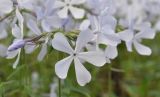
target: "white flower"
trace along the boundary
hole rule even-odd
[[[118,56],[118,51],[117,46],[114,46],[108,45],[105,50],[105,54],[107,58],[114,59]]]
[[[103,44],[107,45],[116,46],[121,42],[118,36],[118,34],[116,34],[114,30],[115,30],[116,24],[117,23],[116,19],[112,16],[108,15],[103,15],[105,16],[93,17],[91,15],[90,19],[92,20],[90,20],[92,25],[92,29],[94,29],[94,32],[96,36],[97,43],[99,44]]]
[[[152,52],[150,48],[145,46],[141,44],[142,39],[153,39],[155,36],[155,31],[151,28],[151,24],[150,23],[146,23],[140,24],[139,25],[135,24],[133,22],[129,23],[129,27],[128,29],[123,31],[119,33],[120,38],[124,41],[125,41],[127,48],[128,51],[132,52],[132,46],[133,44],[137,52],[141,55],[151,55]],[[138,34],[137,32],[138,30]]]
[[[64,2],[59,0],[56,0],[54,5],[56,9],[57,8],[61,8],[58,12],[59,17],[62,18],[68,18],[68,15],[70,11],[71,13],[75,19],[80,19],[84,17],[85,13],[86,12],[82,9],[74,6],[77,6],[85,3],[86,0],[64,0]]]
[[[13,2],[10,0],[0,0],[0,14],[5,14],[10,13],[13,9]]]
[[[37,6],[35,12],[36,14],[37,20],[41,22],[41,25],[44,31],[49,32],[53,31],[54,28],[59,29],[57,28],[61,28],[62,22],[61,18],[56,14],[55,13],[55,9],[52,8],[54,7],[52,7],[54,3],[54,0],[47,0],[45,1],[44,2],[44,6],[40,7],[42,6],[38,7]]]
[[[86,31],[82,31],[78,37],[77,42],[76,40],[76,45],[75,50],[73,50],[69,43],[64,35],[60,33],[56,33],[54,38],[52,42],[52,46],[57,50],[64,52],[70,55],[69,57],[63,59],[56,63],[55,67],[55,71],[59,78],[60,77],[61,79],[65,79],[67,76],[68,71],[71,64],[74,59],[74,63],[76,75],[77,81],[79,84],[79,85],[83,86],[89,82],[90,82],[91,78],[91,76],[89,72],[83,65],[81,61],[82,60],[86,61],[94,65],[100,67],[98,66],[103,66],[106,62],[105,56],[100,52],[96,51],[92,51],[84,52],[82,50],[83,46],[84,48],[88,42],[92,40],[93,36],[93,34],[88,30]]]

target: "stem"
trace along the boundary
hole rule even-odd
[[[59,91],[58,95],[59,93],[58,97],[61,97],[61,79],[59,77],[58,80]]]
[[[61,80],[62,79],[58,78],[58,97],[62,97],[62,87]],[[59,51],[58,54],[58,60],[62,59],[63,57],[63,53],[62,55]]]
[[[108,97],[111,97],[112,93],[112,66],[113,65],[109,64],[109,68],[108,77]]]
[[[20,65],[23,66],[23,70],[22,68],[23,72],[22,70],[20,76],[21,81],[21,85],[22,87],[21,86],[23,93],[21,94],[25,97],[28,97],[29,94],[26,92],[26,87],[29,87],[30,83],[29,85],[29,66],[26,64],[25,51],[23,47],[21,50],[21,52]]]
[[[5,16],[1,18],[0,17],[0,22],[4,21],[6,19],[12,15],[15,11],[15,9],[13,9],[10,13]]]

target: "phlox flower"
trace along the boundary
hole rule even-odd
[[[78,6],[85,3],[87,1],[85,0],[66,0],[62,1],[60,0],[56,0],[54,5],[56,9],[57,8],[61,8],[60,9],[57,14],[58,14],[60,18],[68,18],[68,15],[70,11],[71,13],[75,19],[80,19],[84,17],[85,13],[86,12],[82,9],[75,6]]]
[[[52,39],[52,44],[53,48],[59,51],[65,52],[65,53],[69,54],[69,57],[67,57],[59,61],[55,64],[55,71],[58,77],[62,79],[65,79],[67,76],[70,65],[71,65],[72,61],[74,61],[75,70],[76,74],[77,81],[79,85],[83,86],[89,82],[90,82],[91,78],[91,76],[89,72],[84,66],[81,61],[81,60],[86,61],[94,65],[99,67],[104,65],[106,62],[105,56],[100,52],[98,51],[90,51],[84,52],[82,48],[84,48],[88,42],[92,40],[93,36],[92,32],[90,32],[89,30],[85,30],[81,32],[77,39],[76,43],[75,50],[73,50],[66,38],[62,33],[56,33],[53,40]]]
[[[151,55],[152,52],[150,48],[142,44],[141,43],[143,39],[153,39],[155,36],[155,31],[151,28],[151,24],[149,22],[145,22],[140,24],[138,24],[134,21],[132,20],[128,23],[126,22],[124,23],[126,27],[127,27],[129,28],[119,33],[119,37],[124,41],[125,41],[127,48],[128,51],[131,52],[132,52],[132,46],[133,44],[137,52],[141,55]]]
[[[47,1],[42,1],[44,2],[43,6],[36,6],[34,11],[36,15],[38,21],[40,22],[41,26],[45,32],[50,32],[55,28],[60,28],[62,23],[61,24],[61,20],[58,15],[55,14],[55,9],[52,7],[54,3],[54,0],[45,0]]]
[[[93,16],[90,17],[91,25],[91,26],[93,30],[93,32],[95,36],[95,41],[98,47],[99,44],[103,44],[107,46],[105,49],[105,53],[106,57],[111,58],[109,59],[113,59],[117,57],[118,56],[118,52],[117,47],[119,43],[120,45],[121,41],[117,33],[115,33],[115,31],[117,23],[116,19],[113,16],[109,15],[101,15],[97,17]]]

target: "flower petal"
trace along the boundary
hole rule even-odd
[[[87,43],[91,41],[94,35],[93,34],[90,30],[86,30],[81,32],[80,33],[78,37],[76,42],[76,46],[75,51],[77,52],[81,51],[83,47],[85,47]]]
[[[117,25],[117,21],[113,16],[109,15],[103,15],[105,16],[101,16],[100,21],[101,25],[109,25],[111,29],[115,29]]]
[[[28,28],[35,34],[37,35],[41,35],[41,33],[40,29],[39,29],[37,24],[34,20],[30,19],[27,23]]]
[[[108,58],[114,59],[115,58],[118,56],[118,52],[117,47],[113,46],[109,46],[109,44],[105,50],[105,54],[107,57]]]
[[[156,34],[156,32],[151,28],[144,28],[146,29],[142,29],[142,31],[136,34],[135,37],[137,39],[143,38],[144,39],[154,39],[154,38]]]
[[[155,27],[154,28],[158,31],[160,31],[160,19],[155,25]]]
[[[23,38],[23,25],[24,19],[18,8],[16,10],[16,16],[18,20],[18,23],[20,24],[18,24],[21,30],[21,38]]]
[[[79,58],[84,60],[94,65],[99,67],[104,65],[106,63],[106,59],[104,54],[103,53],[99,51],[100,52],[96,51],[92,51],[88,52],[83,52],[78,54],[78,56]]]
[[[61,19],[57,16],[49,16],[51,17],[47,17],[47,18],[42,20],[41,25],[44,31],[45,30],[46,32],[50,32],[55,28],[61,28],[62,24],[62,23]],[[54,22],[54,23],[53,24],[53,22]]]
[[[57,15],[58,14],[60,18],[64,19],[68,18],[68,7],[65,7],[59,11],[58,11]]]
[[[47,44],[43,44],[40,52],[37,58],[39,60],[37,61],[42,61],[43,59],[47,53]]]
[[[80,28],[81,31],[86,30],[88,29],[90,25],[90,21],[87,19],[85,20],[81,23]]]
[[[2,30],[2,32],[0,32],[0,39],[5,39],[8,35],[6,30]]]
[[[67,76],[69,68],[73,60],[73,57],[71,56],[68,57],[59,61],[55,64],[55,71],[58,77],[62,79],[65,79]]]
[[[54,3],[54,8],[61,8],[65,6],[66,4],[63,2],[59,0],[56,0]]]
[[[53,40],[52,41],[52,47],[57,50],[70,54],[74,54],[72,53],[74,52],[72,48],[68,42],[66,37],[61,33],[56,33]]]
[[[82,4],[86,2],[86,0],[71,0],[71,4],[75,5],[79,5]]]
[[[24,49],[25,47],[25,53],[28,54],[32,53],[36,48],[38,46],[34,45],[25,45]]]
[[[84,17],[85,13],[86,12],[82,9],[70,6],[69,9],[75,19],[82,19]]]
[[[101,33],[103,34],[100,33],[98,36],[98,42],[102,44],[114,46],[116,46],[121,42],[119,38],[116,34],[105,34]]]
[[[12,29],[12,35],[17,38],[20,39],[22,35],[21,36],[21,31],[19,27],[15,24],[13,28]]]
[[[140,55],[151,55],[152,52],[150,48],[145,46],[141,44],[136,41],[134,41],[134,44],[135,48]]]
[[[20,54],[21,50],[19,50],[17,58],[13,65],[13,69],[17,69],[16,68],[19,62],[20,58]]]
[[[130,41],[125,43],[128,51],[131,52],[132,52],[132,43],[134,42]]]
[[[85,85],[91,81],[91,77],[90,73],[83,65],[78,58],[74,58],[74,62],[76,75],[77,81],[80,86],[84,86]]]
[[[134,33],[130,30],[125,30],[123,31],[118,33],[119,36],[121,40],[126,41],[127,42],[132,40],[134,36]]]
[[[17,55],[19,51],[19,49],[11,52],[7,51],[7,56],[6,57],[7,59],[11,59],[17,56]]]
[[[0,55],[1,57],[5,57],[7,52],[7,47],[3,45],[0,44]]]

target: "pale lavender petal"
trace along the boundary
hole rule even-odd
[[[91,81],[91,77],[90,73],[83,65],[78,58],[74,58],[74,62],[76,75],[77,81],[79,85],[84,86]]]

